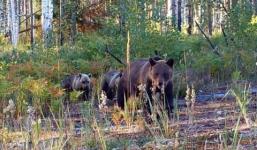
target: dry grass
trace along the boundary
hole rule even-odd
[[[194,109],[191,113],[194,117],[193,121],[189,123],[189,117],[186,112],[187,110],[185,105],[179,106],[178,114],[179,116],[179,120],[174,120],[168,123],[166,131],[157,123],[148,124],[144,119],[141,113],[126,112],[128,117],[133,114],[133,118],[128,119],[129,123],[124,123],[121,116],[126,114],[116,109],[112,109],[103,112],[99,111],[96,111],[92,114],[87,114],[76,116],[71,116],[67,118],[54,118],[51,120],[51,124],[57,124],[55,132],[50,127],[41,131],[36,143],[44,141],[59,140],[57,147],[63,147],[71,144],[74,147],[97,147],[101,149],[108,149],[108,141],[123,139],[131,140],[134,139],[138,140],[146,137],[150,137],[156,141],[157,140],[166,139],[166,136],[173,141],[177,141],[177,146],[186,149],[222,149],[231,148],[235,129],[238,133],[238,138],[236,146],[240,149],[255,148],[257,141],[257,128],[255,124],[250,128],[247,125],[244,118],[239,119],[238,126],[236,126],[240,114],[240,110],[234,99],[224,99],[208,102],[200,102],[196,101]],[[28,132],[12,132],[5,129],[1,129],[0,140],[4,145],[15,143],[28,142]],[[256,118],[256,103],[254,100],[249,103],[247,115],[254,121]],[[75,132],[75,127],[78,122],[81,124],[81,130],[79,133]],[[86,110],[81,106],[82,110],[76,110],[84,114]],[[228,136],[228,140],[224,140],[224,135]],[[115,125],[110,125],[112,121]],[[56,147],[53,143],[52,148]],[[185,102],[180,102],[178,103],[182,104]],[[135,111],[134,109],[130,111]]]

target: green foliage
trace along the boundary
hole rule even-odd
[[[193,78],[201,78],[204,76],[210,76],[215,79],[228,80],[239,70],[241,78],[247,78],[256,79],[256,69],[255,62],[257,58],[256,50],[257,46],[257,17],[252,15],[252,10],[248,1],[240,1],[236,6],[229,10],[225,20],[225,28],[226,38],[218,32],[210,39],[216,45],[221,57],[214,54],[210,46],[202,36],[196,35],[189,36],[184,32],[180,32],[169,24],[172,18],[166,18],[161,9],[165,1],[158,1],[151,15],[147,10],[153,2],[149,0],[139,1],[127,1],[107,2],[107,11],[109,16],[105,18],[98,18],[102,25],[100,30],[76,35],[74,44],[68,41],[70,34],[70,13],[74,8],[72,1],[68,1],[64,7],[65,12],[62,31],[63,30],[65,41],[64,45],[60,47],[54,44],[49,48],[44,48],[40,40],[39,33],[32,51],[28,43],[22,37],[17,49],[13,49],[6,38],[0,35],[0,45],[1,49],[0,60],[0,97],[4,99],[8,97],[16,97],[17,102],[21,105],[26,105],[31,98],[43,103],[50,101],[54,109],[58,109],[63,92],[60,88],[60,81],[67,75],[82,72],[86,73],[91,72],[96,78],[110,68],[122,68],[121,64],[104,52],[107,44],[112,53],[123,61],[125,60],[125,53],[127,42],[127,34],[128,30],[130,34],[130,50],[131,60],[142,58],[147,58],[153,56],[156,49],[163,58],[171,58],[175,59],[174,76],[179,76],[177,81],[181,86],[186,85],[185,72],[189,69],[194,71]],[[76,19],[81,20],[84,7],[89,6],[88,1],[84,2],[80,1],[77,12],[81,15]],[[53,41],[58,41],[59,33],[59,27],[53,29]],[[58,9],[54,9],[54,16],[56,19],[59,14]],[[123,17],[124,25],[119,23],[121,17]],[[37,11],[39,1],[34,3]],[[55,6],[59,6],[59,2],[55,1]],[[208,22],[202,22],[201,25],[204,25]],[[186,26],[185,24],[182,29],[185,30]],[[205,17],[202,21],[207,21]]]

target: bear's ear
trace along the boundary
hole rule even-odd
[[[174,60],[172,59],[168,59],[170,60],[167,60],[166,64],[170,66],[172,69],[174,62]]]
[[[123,74],[123,70],[120,70],[119,72],[119,76],[120,78]]]
[[[92,76],[92,74],[90,73],[88,73],[88,77],[91,78]]]
[[[151,66],[153,66],[157,63],[156,62],[153,58],[149,58],[149,62]]]
[[[121,71],[119,74],[120,79],[122,77],[123,73]]]
[[[78,77],[81,78],[82,76],[81,72],[80,74],[79,72]]]

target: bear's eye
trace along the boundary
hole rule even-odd
[[[166,80],[167,79],[169,78],[169,74],[168,73],[164,73],[163,76]]]
[[[89,82],[85,80],[81,82],[84,84]]]
[[[160,73],[154,73],[154,75],[156,78],[159,74]]]

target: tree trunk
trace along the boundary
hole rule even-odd
[[[239,0],[232,0],[232,8],[233,8],[237,5],[238,1]]]
[[[76,24],[77,16],[78,6],[78,2],[79,1],[75,0],[73,1],[72,2],[72,7],[71,12],[72,10],[71,15],[71,40],[74,45],[76,35],[77,33],[77,29]]]
[[[24,3],[24,14],[25,26],[25,30],[28,30],[29,26],[29,19],[27,19],[27,18],[29,14],[29,2],[26,0],[24,0],[23,5]],[[26,38],[28,36],[28,32],[26,32]]]
[[[193,6],[194,10],[193,13],[194,11],[194,17],[195,21],[200,22],[200,17],[201,13],[200,4],[199,2],[195,2]],[[195,27],[197,26],[195,24],[194,27],[193,31],[194,33],[198,33],[199,30]]]
[[[230,10],[231,6],[230,8],[231,4],[230,0],[226,0],[226,4],[227,8],[226,6],[227,10]]]
[[[176,14],[176,8],[177,0],[172,0],[172,25],[175,29],[176,25],[177,16],[176,18],[177,15]]]
[[[64,37],[63,36],[63,30],[62,32],[63,28],[62,22],[63,18],[63,0],[58,1],[60,2],[59,11],[59,43],[61,47],[63,44]]]
[[[34,46],[34,18],[33,11],[34,13],[33,8],[33,0],[30,0],[30,18],[31,16],[30,21],[30,26],[31,30],[30,34],[32,34],[30,36],[31,46],[32,50]]]
[[[4,7],[3,9],[4,4],[3,0],[0,0],[0,33],[1,33],[5,32],[2,30],[4,30],[5,18],[4,13],[5,15],[4,11]]]
[[[16,0],[10,0],[8,4],[9,11],[7,12],[9,13],[8,16],[8,23],[11,42],[14,47],[18,46],[17,45],[18,40],[19,26],[18,22],[17,7],[16,8],[17,3]]]
[[[254,8],[254,14],[257,15],[257,0],[253,0]]]
[[[19,29],[18,29],[20,32],[20,27],[21,17],[22,12],[21,14],[21,7],[22,7],[21,3],[22,5],[21,1],[23,0],[17,0],[18,2],[17,1],[17,6],[18,12],[17,10],[18,17],[17,15],[18,19],[18,27]]]
[[[204,23],[205,19],[205,14],[204,16],[205,13],[205,9],[206,11],[205,6],[204,0],[200,0],[200,25],[202,25]]]
[[[213,18],[212,9],[212,5],[210,0],[208,0],[208,6],[207,4],[208,10],[208,29],[209,35],[212,35],[213,28],[212,24],[213,24],[212,16]]]
[[[41,4],[42,8],[41,7],[42,12],[41,21],[42,21],[42,25],[43,39],[45,47],[49,47],[51,43],[51,36],[52,28],[53,12],[53,5],[52,0],[42,0]]]
[[[181,12],[181,8],[182,0],[178,0],[178,14],[177,12],[178,16],[178,20],[177,24],[178,26],[178,30],[181,31],[181,25],[182,19]]]
[[[188,0],[187,6],[188,8],[188,25],[187,32],[190,36],[192,34],[193,20],[193,13],[192,0]]]
[[[125,20],[126,22],[125,17],[125,12],[126,8],[124,7],[126,7],[125,2],[125,0],[121,0],[119,1],[120,3],[120,17],[119,15],[120,19],[119,17],[120,31],[121,35],[125,38],[126,31],[125,30]]]
[[[165,16],[170,17],[172,16],[172,0],[167,0],[167,15]]]
[[[142,34],[143,32],[143,35],[145,35],[146,27],[146,22],[145,24],[146,20],[145,17],[146,19],[145,5],[145,0],[141,0],[140,2],[139,0],[139,5],[140,9],[139,7],[140,11],[140,29]]]

